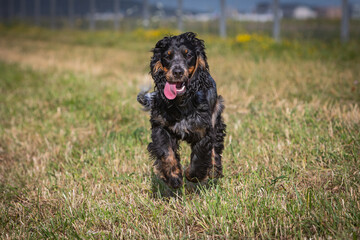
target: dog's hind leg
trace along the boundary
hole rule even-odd
[[[214,129],[213,140],[214,140],[213,145],[211,160],[211,166],[210,166],[208,174],[209,178],[219,178],[223,177],[222,170],[222,160],[221,160],[224,147],[224,141],[226,125],[224,123],[220,115],[219,116]]]
[[[156,127],[152,129],[152,140],[153,142],[149,144],[148,149],[150,153],[156,160],[154,164],[156,173],[169,185],[174,188],[179,188],[183,184],[182,175],[182,170],[180,162],[180,157],[177,152],[178,148],[178,142],[171,134],[161,127]]]
[[[224,142],[226,126],[221,115],[224,109],[223,98],[219,96],[214,107],[214,110],[212,116],[212,129],[211,133],[213,144],[212,154],[211,159],[211,166],[210,166],[208,174],[209,178],[219,178],[223,177],[222,170],[222,161],[221,163],[222,154],[224,147]]]

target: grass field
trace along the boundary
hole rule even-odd
[[[149,115],[141,110],[135,98],[140,87],[149,83],[148,70],[150,50],[154,45],[159,33],[139,31],[131,33],[52,31],[30,28],[8,29],[0,26],[0,239],[77,238],[162,239],[313,238],[329,238],[356,239],[360,237],[360,44],[357,40],[344,47],[336,43],[286,42],[282,44],[266,43],[263,48],[261,42],[238,42],[231,40],[221,40],[211,36],[199,36],[205,39],[211,73],[217,82],[219,92],[226,100],[225,120],[228,126],[223,159],[225,177],[218,181],[202,184],[187,184],[177,192],[168,188],[152,174],[152,162],[145,151],[150,139]],[[184,167],[189,163],[190,149],[184,143],[181,154]]]

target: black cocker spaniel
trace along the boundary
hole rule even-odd
[[[167,184],[174,188],[180,187],[183,183],[183,178],[179,152],[179,141],[183,140],[189,143],[192,149],[190,166],[186,168],[185,175],[188,180],[193,182],[202,181],[208,178],[218,178],[223,176],[221,159],[224,145],[225,130],[226,126],[221,115],[224,109],[223,98],[217,95],[216,84],[210,74],[203,40],[198,39],[194,33],[189,32],[176,36],[166,37],[156,43],[150,63],[151,75],[155,83],[154,93],[140,92],[137,97],[138,102],[142,104],[145,110],[151,110],[152,142],[148,146],[148,150],[155,161],[155,171]]]

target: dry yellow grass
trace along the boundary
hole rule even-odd
[[[247,55],[233,55],[210,57],[209,62],[213,73],[219,83],[219,92],[224,94],[228,102],[227,109],[243,112],[253,99],[282,104],[286,103],[281,99],[306,91],[313,86],[317,86],[319,93],[331,94],[335,97],[341,97],[343,85],[349,86],[348,92],[352,92],[351,86],[356,86],[358,81],[356,77],[359,72],[348,68],[340,69],[337,62],[328,62],[323,63],[317,60],[309,60],[305,62],[300,59],[289,62],[285,60],[264,59],[260,61],[247,61]],[[147,75],[150,52],[135,52],[130,50],[99,47],[77,46],[59,43],[19,39],[0,39],[0,59],[5,62],[18,64],[42,71],[70,71],[91,76],[102,77],[104,84],[112,78],[111,84],[124,84],[120,79],[125,72],[127,78],[136,80],[136,84],[148,84],[150,80]],[[331,115],[343,116],[346,121],[359,123],[359,109],[356,102],[351,101],[335,106],[331,104],[329,111]],[[312,105],[327,108],[329,104],[323,101],[315,95],[312,100]],[[248,91],[254,85],[260,89],[266,89],[266,92],[256,91],[255,93]],[[295,97],[293,106],[300,104]],[[261,74],[262,81],[257,81]]]
[[[92,75],[101,75],[106,74],[119,75],[123,73],[123,69],[129,69],[128,74],[134,73],[135,74],[145,70],[146,66],[145,64],[136,67],[133,63],[141,59],[147,58],[151,55],[146,52],[140,52],[136,55],[130,54],[133,52],[125,49],[119,49],[115,51],[113,48],[96,47],[76,46],[54,42],[47,42],[35,40],[13,39],[0,39],[0,60],[10,63],[18,63],[24,66],[29,66],[37,70],[46,71],[50,70],[69,71]]]

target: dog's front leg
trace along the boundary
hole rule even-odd
[[[148,149],[150,153],[156,160],[154,165],[156,173],[169,185],[174,188],[179,188],[183,184],[182,175],[182,171],[180,162],[180,158],[177,152],[178,148],[178,142],[167,130],[162,127],[154,127],[152,130],[152,143],[149,144]]]
[[[213,146],[211,138],[208,134],[207,136],[203,137],[202,139],[191,146],[192,150],[191,157],[191,161],[190,165],[185,171],[185,175],[188,180],[194,182],[202,181],[203,180],[207,177],[208,171],[211,165],[211,161],[212,153]]]

